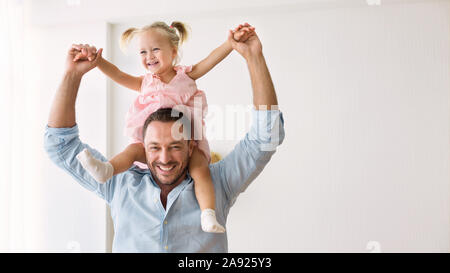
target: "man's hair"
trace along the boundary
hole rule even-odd
[[[146,139],[145,138],[146,132],[148,126],[152,121],[169,122],[175,122],[181,119],[182,124],[184,128],[186,128],[185,119],[182,119],[183,117],[183,113],[174,109],[170,108],[161,108],[149,115],[147,119],[145,121],[143,127],[142,136],[142,140]]]

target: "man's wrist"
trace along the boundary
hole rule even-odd
[[[245,59],[246,59],[247,63],[260,63],[258,62],[264,61],[264,57],[262,52],[258,52],[258,53],[249,54]]]
[[[81,80],[82,76],[83,78],[84,73],[77,71],[66,71],[64,74],[64,79],[71,80]]]

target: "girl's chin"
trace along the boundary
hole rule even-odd
[[[154,74],[160,74],[165,73],[171,70],[172,69],[174,68],[170,67],[163,67],[158,65],[157,67],[147,67],[147,71],[148,71]]]

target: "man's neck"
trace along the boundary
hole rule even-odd
[[[187,175],[187,171],[186,170],[184,174],[180,176],[177,181],[169,185],[165,184],[163,184],[158,180],[156,176],[152,174],[154,178],[155,182],[159,187],[161,190],[160,196],[161,202],[164,208],[165,209],[166,209],[167,199],[168,194],[175,188],[183,182]]]

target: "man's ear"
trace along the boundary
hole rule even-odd
[[[190,156],[191,158],[194,149],[195,147],[195,142],[192,140],[188,140],[189,158]]]

